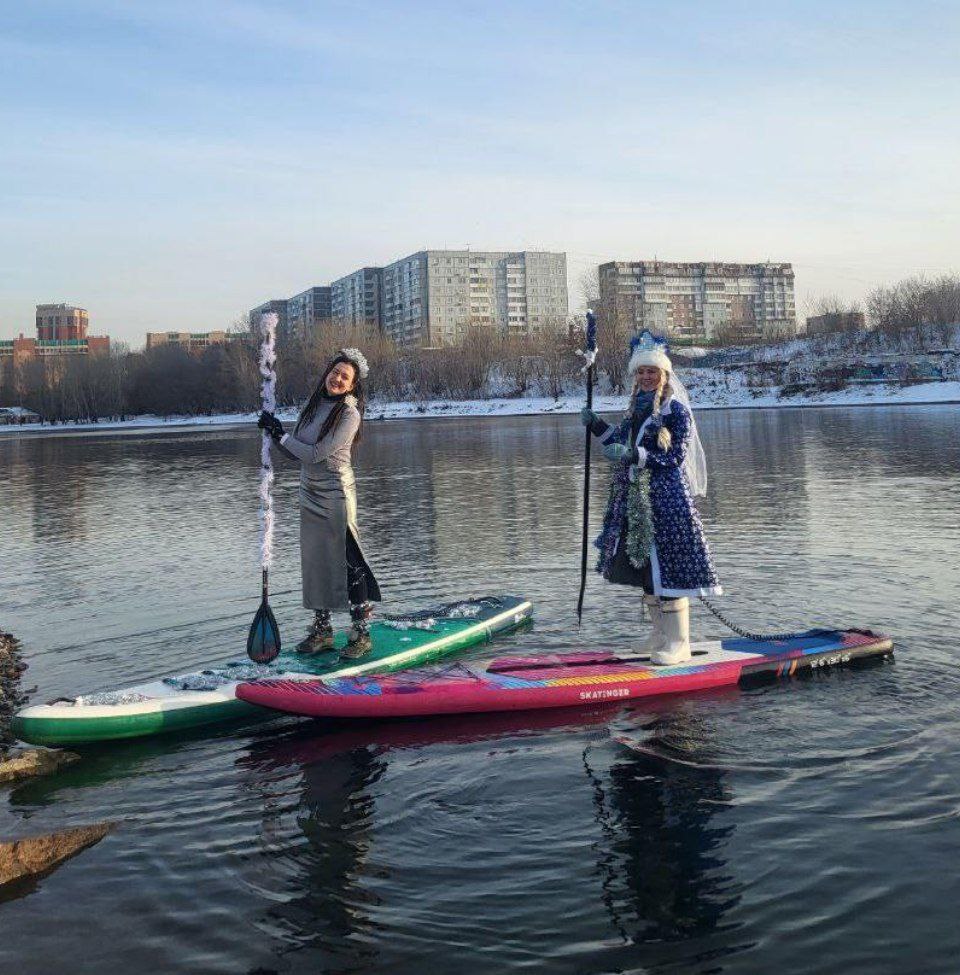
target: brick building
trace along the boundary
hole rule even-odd
[[[35,357],[47,358],[74,355],[109,355],[111,339],[107,336],[88,336],[89,316],[85,309],[60,303],[36,305],[36,338],[26,337],[22,333],[15,339],[0,339],[0,363],[19,366]]]

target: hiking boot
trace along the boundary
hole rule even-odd
[[[372,649],[372,639],[369,632],[365,627],[361,628],[355,626],[351,628],[346,646],[341,651],[341,658],[349,660],[354,660],[359,659],[369,654]]]
[[[325,620],[316,617],[311,624],[306,637],[296,646],[296,653],[303,655],[314,655],[332,650],[334,646],[334,634],[329,619]]]

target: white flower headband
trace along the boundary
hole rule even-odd
[[[337,357],[342,357],[348,360],[355,365],[360,379],[365,379],[369,373],[369,366],[367,360],[360,350],[355,348],[346,348],[338,351]]]

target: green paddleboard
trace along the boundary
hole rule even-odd
[[[335,651],[310,657],[284,652],[272,663],[258,666],[245,658],[195,672],[173,675],[125,688],[67,698],[21,710],[12,718],[11,730],[21,740],[38,745],[59,746],[140,737],[210,725],[237,718],[276,717],[275,713],[236,699],[236,684],[261,678],[310,679],[387,672],[423,664],[483,642],[498,634],[515,629],[532,617],[532,603],[518,597],[500,596],[470,599],[400,617],[387,617],[370,625],[374,650],[358,661],[346,661],[339,656],[339,650],[346,642],[346,634],[339,634]]]

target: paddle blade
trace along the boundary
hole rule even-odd
[[[247,653],[250,659],[257,663],[269,663],[277,657],[281,649],[281,642],[279,628],[275,618],[265,598],[261,603],[255,616],[248,635],[247,646]]]

